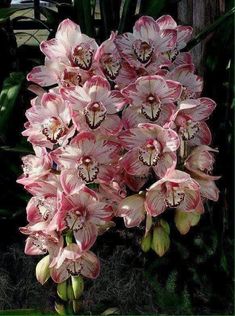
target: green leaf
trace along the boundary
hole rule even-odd
[[[11,73],[9,77],[4,80],[2,90],[0,94],[0,136],[5,134],[6,129],[9,123],[9,119],[13,111],[16,104],[16,101],[21,88],[22,84],[23,83],[25,78],[24,74],[19,72],[14,72],[16,73]]]
[[[120,21],[118,28],[118,33],[123,33],[123,32],[128,30],[128,26],[129,28],[131,23],[132,24],[133,17],[135,14],[136,7],[137,3],[137,0],[125,0],[123,7],[123,9]]]
[[[141,1],[140,10],[140,14],[143,15],[148,15],[153,17],[154,18],[158,18],[161,12],[168,3],[168,1],[166,0],[154,0],[156,1],[150,0],[143,0]]]
[[[7,19],[10,18],[11,15],[19,11],[26,10],[33,8],[32,6],[26,6],[28,7],[12,8],[1,8],[0,13],[0,22],[2,22]]]
[[[185,48],[181,51],[187,51],[191,49],[198,44],[204,39],[206,38],[208,34],[209,34],[219,27],[219,26],[223,24],[225,20],[226,20],[233,15],[234,15],[235,11],[235,7],[234,6],[233,8],[219,18],[213,23],[206,28],[190,41],[189,42]]]
[[[92,8],[91,1],[89,0],[74,0],[74,7],[76,22],[80,25],[82,32],[90,36],[94,36],[94,21],[92,13]]]
[[[112,30],[116,30],[118,26],[120,18],[120,12],[121,0],[100,0],[100,4],[101,18],[102,28],[104,35],[106,39],[109,37],[111,29]]]

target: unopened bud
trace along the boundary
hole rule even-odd
[[[75,300],[73,300],[72,304],[74,313],[77,314],[79,313],[82,306],[82,305],[81,301]]]
[[[175,213],[175,218],[174,218],[176,226],[179,232],[183,235],[187,234],[192,226],[193,226],[197,225],[200,219],[200,214],[196,212],[185,212],[180,210],[176,210]]]
[[[66,311],[64,305],[56,302],[55,305],[55,311],[60,315],[66,315]]]
[[[145,235],[142,239],[141,244],[141,248],[143,252],[147,252],[149,251],[151,247],[152,237],[151,233],[149,232],[146,237]]]
[[[72,287],[75,299],[78,299],[82,294],[84,290],[84,282],[82,276],[78,275],[80,276],[71,276]]]
[[[43,285],[50,277],[50,271],[49,266],[50,262],[48,261],[50,260],[49,255],[47,255],[39,261],[36,267],[36,277],[39,282]]]
[[[67,301],[68,297],[67,296],[67,283],[65,280],[64,282],[57,284],[57,293],[60,298],[65,301]]]
[[[163,227],[160,222],[154,229],[153,233],[153,237],[151,245],[152,248],[160,257],[164,255],[168,250],[170,246],[170,240],[168,231],[164,228],[166,228],[164,224]]]
[[[69,284],[71,283],[67,284],[67,296],[69,300],[74,300],[75,299],[73,289],[71,284]]]

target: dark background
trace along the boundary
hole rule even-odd
[[[186,236],[181,236],[174,227],[172,213],[164,215],[171,224],[171,250],[162,258],[157,257],[152,251],[144,255],[140,250],[139,241],[144,232],[140,229],[125,229],[121,220],[117,220],[117,227],[99,238],[94,250],[101,259],[102,265],[101,276],[94,282],[86,281],[84,297],[84,313],[100,313],[111,307],[118,307],[120,314],[205,314],[234,315],[233,299],[234,295],[233,279],[234,267],[234,205],[233,168],[234,154],[233,143],[234,137],[233,128],[234,50],[233,15],[222,21],[218,27],[207,34],[192,51],[199,74],[203,76],[205,82],[203,96],[208,96],[216,101],[217,107],[209,121],[213,137],[212,147],[219,147],[214,174],[223,176],[217,183],[221,193],[218,203],[206,202],[206,211],[198,225],[190,230]],[[24,115],[32,95],[27,90],[27,82],[23,79],[21,88],[16,100],[6,115],[0,112],[0,284],[0,310],[19,309],[33,309],[47,312],[53,310],[56,293],[54,285],[50,281],[43,287],[35,281],[34,270],[38,258],[28,257],[23,253],[25,237],[20,234],[18,228],[26,224],[25,208],[29,196],[15,181],[21,173],[21,157],[32,150],[21,135],[25,119]],[[158,1],[163,4],[156,11],[156,1],[146,0],[141,8],[142,13],[157,17],[164,13],[171,14],[178,22],[194,26],[194,36],[231,9],[233,1]],[[20,72],[25,76],[32,67],[43,62],[43,57],[37,46],[24,45],[17,47],[14,29],[17,25],[6,20],[0,23],[0,87],[4,89],[4,81],[11,72]],[[111,29],[116,29],[119,21],[118,9],[122,1],[100,1],[101,19],[87,26],[86,10],[77,12],[84,1],[76,1],[77,7],[71,9],[68,5],[57,5],[58,15],[47,13],[47,21],[52,36],[60,20],[68,16],[80,23],[84,31],[89,34],[92,30],[91,25],[96,27],[96,36],[98,41],[105,39]],[[120,23],[124,31],[130,30],[138,16],[133,8],[137,1],[132,1]],[[2,6],[8,1],[1,1]]]

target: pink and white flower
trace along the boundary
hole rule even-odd
[[[203,97],[196,99],[187,99],[181,102],[175,114],[172,118],[172,122],[175,124],[169,126],[175,127],[173,126],[175,125],[179,134],[183,141],[187,141],[187,144],[191,146],[200,145],[202,144],[209,145],[211,141],[211,133],[207,125],[204,121],[210,116],[214,109],[215,109],[216,105],[214,101],[208,98]]]
[[[56,215],[57,223],[57,227],[60,232],[65,231],[71,230],[76,241],[82,251],[88,250],[92,246],[96,240],[98,235],[98,228],[111,220],[113,211],[111,206],[109,204],[99,201],[98,195],[93,191],[87,188],[88,187],[84,187],[76,193],[68,196],[62,195],[60,201],[61,205],[59,211]]]
[[[128,174],[142,176],[149,172],[150,168],[152,168],[158,177],[164,177],[166,173],[175,168],[177,160],[175,151],[179,148],[179,139],[177,133],[170,129],[166,129],[154,124],[147,123],[145,124],[139,124],[137,128],[130,129],[122,133],[119,137],[122,144],[128,151],[123,157],[120,162]]]
[[[71,108],[73,121],[79,131],[84,130],[95,130],[99,128],[101,133],[117,134],[122,128],[122,123],[120,118],[115,114],[121,110],[125,104],[125,100],[119,91],[115,90],[111,91],[110,86],[107,80],[99,76],[93,76],[91,79],[87,80],[83,87],[76,86],[75,88],[67,89],[61,89],[61,92],[65,100],[67,100]]]
[[[57,261],[50,266],[50,273],[52,278],[55,283],[61,283],[67,280],[71,276],[76,276],[81,275],[88,278],[94,279],[98,277],[100,270],[100,265],[99,260],[92,251],[82,252],[80,248],[77,244],[70,244],[63,249]]]
[[[26,111],[26,116],[28,121],[25,125],[25,131],[23,131],[22,135],[27,136],[29,141],[33,144],[51,149],[53,149],[55,144],[63,145],[67,143],[69,138],[73,136],[75,130],[74,126],[70,127],[71,119],[69,110],[61,96],[51,91],[51,92],[43,94],[42,97],[36,97],[31,108]]]
[[[102,175],[105,171],[105,169],[119,158],[118,152],[119,148],[118,144],[116,143],[99,138],[90,132],[81,132],[71,140],[70,144],[63,148],[59,148],[51,152],[51,156],[54,161],[62,168],[69,169],[77,169],[78,176],[86,183],[94,182],[98,181],[99,182],[105,179],[105,174],[103,178]]]
[[[144,69],[150,74],[154,74],[158,70],[160,66],[169,64],[169,60],[163,57],[161,53],[166,52],[174,48],[176,43],[177,35],[176,30],[170,29],[165,30],[161,30],[156,22],[153,18],[144,16],[136,21],[133,29],[133,33],[125,33],[116,37],[115,42],[119,51],[121,56],[133,67],[137,69]]]
[[[199,183],[200,187],[201,195],[205,198],[215,201],[217,201],[219,197],[219,190],[215,184],[215,180],[217,180],[221,177],[217,176],[212,176],[211,173],[213,169],[214,157],[213,153],[217,152],[219,151],[204,145],[202,145],[195,148],[188,157],[185,161],[184,165],[194,179]]]
[[[190,177],[190,175],[184,172],[178,170],[174,170],[158,181],[153,184],[147,191],[145,205],[147,213],[152,216],[157,216],[164,212],[168,208],[178,208],[183,211],[187,211],[191,212],[195,210],[201,201],[200,192],[200,187],[198,183]]]
[[[180,96],[182,87],[178,82],[170,80],[166,80],[157,74],[153,76],[146,76],[138,78],[135,83],[131,84],[126,88],[122,90],[122,94],[126,97],[131,107],[133,107],[141,112],[142,116],[148,120],[149,122],[164,123],[164,121],[169,120],[171,116],[175,109],[174,103]]]

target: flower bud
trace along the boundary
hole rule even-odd
[[[36,277],[39,282],[43,285],[50,277],[50,271],[49,266],[50,262],[49,261],[49,255],[47,255],[39,261],[36,267]]]
[[[153,237],[151,245],[152,248],[160,257],[164,255],[168,250],[170,246],[169,230],[169,226],[165,221],[161,220],[154,229],[153,233]]]
[[[74,300],[75,299],[73,289],[71,284],[69,284],[71,283],[67,284],[67,296],[69,300]]]
[[[150,250],[151,246],[152,236],[150,232],[147,235],[142,238],[141,244],[141,248],[143,252],[148,252]]]
[[[57,293],[60,298],[65,301],[67,301],[68,297],[67,299],[67,283],[65,280],[64,282],[57,284]]]
[[[73,312],[76,314],[78,314],[80,310],[82,305],[81,301],[75,300],[73,300],[72,303],[73,308]]]
[[[200,219],[200,214],[196,212],[185,212],[177,209],[175,212],[175,218],[174,218],[176,226],[179,232],[183,235],[187,234],[192,226],[193,226],[197,225]]]
[[[60,303],[55,302],[55,311],[60,315],[66,315],[66,311],[64,305],[62,304],[58,304]]]
[[[75,299],[78,299],[82,294],[84,290],[84,282],[82,277],[80,276],[71,276],[72,286],[73,291]]]

